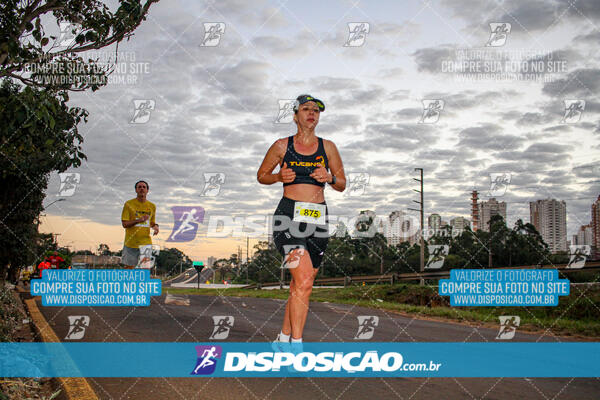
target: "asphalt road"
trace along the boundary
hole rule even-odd
[[[189,283],[196,283],[198,274],[194,268],[189,268],[181,274],[173,279],[166,282],[163,282],[163,286],[167,287],[173,284],[188,282]],[[211,268],[204,268],[200,273],[200,282],[203,283],[210,279],[212,279],[214,272]]]
[[[381,398],[420,399],[574,399],[600,399],[600,379],[514,378],[256,378],[90,378],[90,383],[101,399],[296,399],[377,399]],[[61,340],[68,334],[68,315],[88,315],[91,321],[82,341],[97,342],[207,342],[213,331],[213,315],[229,315],[236,319],[226,341],[272,341],[279,331],[285,304],[282,300],[207,296],[177,296],[189,299],[189,306],[165,304],[165,295],[152,298],[152,306],[135,308],[117,307],[44,307],[38,302],[40,309]],[[358,329],[357,315],[376,315],[380,320],[371,341],[428,342],[477,342],[496,341],[497,329],[478,328],[468,325],[407,317],[376,309],[324,303],[312,303],[306,326],[304,341],[353,341]],[[558,338],[551,335],[517,333],[513,341],[568,341],[574,339]]]

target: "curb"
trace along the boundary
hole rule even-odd
[[[72,400],[82,399],[89,400],[98,400],[98,397],[88,382],[85,378],[63,377],[58,377],[57,379],[66,396],[67,399]],[[39,309],[35,301],[35,297],[30,299],[25,299],[24,302],[28,310],[35,329],[43,342],[60,342],[59,338],[52,329]],[[25,293],[27,292],[19,290],[20,293]]]

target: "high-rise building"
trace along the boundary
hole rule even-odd
[[[592,215],[592,219],[591,223],[592,231],[593,238],[592,238],[595,257],[597,258],[600,257],[600,194],[597,200],[593,203],[591,207]]]
[[[216,258],[212,256],[209,256],[207,259],[207,267],[212,267],[214,264],[216,260]]]
[[[471,209],[472,215],[471,213],[473,224],[473,232],[477,232],[478,231],[480,227],[479,220],[479,210],[477,200],[478,202],[478,193],[475,189],[472,193],[471,204]]]
[[[455,217],[450,220],[450,225],[452,226],[452,230],[455,231],[462,232],[465,228],[470,227],[470,221],[467,219],[463,217]]]
[[[427,236],[432,236],[438,233],[438,232],[441,227],[441,217],[439,214],[433,213],[428,218],[428,231],[429,235]]]
[[[571,244],[580,245],[593,245],[593,232],[592,225],[590,224],[588,225],[582,225],[578,231],[576,235],[572,235],[575,237]]]
[[[404,236],[402,229],[405,218],[405,213],[402,211],[393,211],[389,216],[388,221],[384,235],[385,235],[388,243],[388,245],[396,245],[402,242],[408,240]]]
[[[566,202],[554,199],[545,199],[534,202],[530,202],[530,221],[536,228],[541,235],[543,239],[548,245],[552,254],[561,251],[567,251],[567,232],[566,209]]]
[[[479,219],[478,230],[489,232],[490,228],[489,223],[491,218],[496,215],[501,215],[506,222],[506,202],[498,202],[495,198],[491,198],[487,201],[483,201],[478,204],[478,213]]]

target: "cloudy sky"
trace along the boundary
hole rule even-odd
[[[124,202],[134,196],[133,183],[142,178],[150,183],[149,199],[156,204],[161,231],[156,244],[180,248],[195,259],[232,254],[246,239],[206,237],[206,223],[192,242],[180,244],[167,242],[173,226],[172,206],[203,206],[206,220],[217,215],[234,217],[271,214],[282,194],[281,185],[259,186],[255,174],[268,147],[277,139],[295,133],[293,123],[275,123],[279,113],[279,100],[295,98],[300,93],[311,93],[327,104],[317,129],[318,135],[336,142],[347,173],[367,173],[369,185],[350,196],[325,189],[331,214],[352,216],[367,208],[383,215],[415,206],[415,167],[425,168],[425,215],[435,212],[447,220],[455,216],[470,217],[470,191],[479,190],[481,199],[486,201],[492,172],[512,175],[507,192],[497,199],[507,202],[509,226],[519,218],[529,221],[529,201],[546,198],[566,200],[569,237],[590,220],[590,206],[600,193],[600,53],[600,6],[595,0],[563,1],[484,1],[480,0],[379,2],[195,1],[164,0],[151,8],[149,17],[130,40],[119,45],[119,62],[111,84],[97,92],[72,95],[71,103],[89,110],[89,123],[80,125],[88,161],[76,170],[81,180],[72,197],[48,207],[42,230],[60,233],[59,243],[79,249],[96,248],[101,241],[116,249],[122,247],[121,209]],[[203,196],[206,173],[221,173],[226,177],[217,196]],[[423,120],[423,101],[438,99],[443,106],[438,116]],[[224,23],[224,34],[203,44],[206,23]],[[565,101],[585,100],[584,111],[565,119]],[[45,205],[59,198],[60,180],[57,174],[50,181]],[[137,100],[149,100],[150,114],[135,118]],[[490,24],[506,23],[506,36],[491,36]],[[363,38],[350,36],[350,28],[363,22]],[[113,47],[100,56],[115,55]]]

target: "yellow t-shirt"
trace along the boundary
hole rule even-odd
[[[126,228],[125,235],[124,246],[132,248],[137,248],[143,245],[151,245],[152,243],[150,235],[150,227],[155,224],[155,220],[156,206],[151,202],[147,200],[143,203],[134,198],[126,202],[123,207],[121,219],[127,221],[141,218],[144,215],[149,215],[149,219],[145,222],[139,223],[129,228]]]

